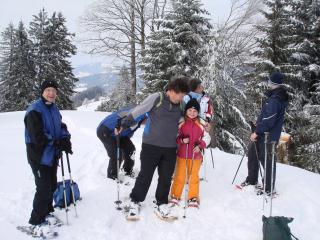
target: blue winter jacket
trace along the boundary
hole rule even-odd
[[[185,95],[183,99],[186,105],[189,101],[190,100],[190,96],[193,98],[197,99],[197,100],[199,103],[203,95],[192,91],[191,91],[186,95]]]
[[[280,137],[284,120],[285,109],[288,105],[288,95],[286,90],[282,87],[269,91],[265,94],[269,97],[263,106],[260,114],[257,120],[256,124],[256,128],[255,132],[256,132],[260,141],[264,138],[264,132],[269,132],[269,142],[274,141],[278,142]]]
[[[109,129],[112,137],[115,137],[114,130],[116,127],[121,125],[121,120],[129,114],[133,109],[133,107],[127,107],[119,110],[109,115],[102,120],[97,129],[98,130],[101,125],[103,125]],[[144,114],[137,116],[134,120],[135,124],[131,127],[122,130],[120,134],[120,137],[127,137],[131,138],[136,130],[140,127],[141,122],[147,117],[146,114]]]
[[[61,115],[55,103],[53,105],[47,106],[42,98],[40,98],[28,107],[26,111],[25,118],[27,118],[28,114],[33,111],[38,112],[41,116],[43,127],[42,131],[48,141],[43,150],[40,162],[40,164],[49,166],[53,166],[54,162],[56,158],[60,153],[54,145],[54,140],[59,140],[66,137],[70,137],[70,135],[66,128],[62,128]],[[29,133],[27,128],[25,128],[25,144],[33,144],[37,145],[37,142],[35,142],[35,138]]]

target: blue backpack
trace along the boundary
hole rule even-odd
[[[65,207],[64,197],[64,193],[63,182],[58,182],[57,184],[57,188],[54,193],[53,196],[54,201],[55,203],[54,207],[58,207],[63,208]],[[70,180],[65,180],[66,190],[66,198],[67,206],[74,202],[73,201],[71,188],[71,184]],[[80,193],[78,185],[73,180],[73,186],[75,201],[80,200],[81,200],[80,195]]]

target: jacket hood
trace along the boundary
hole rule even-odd
[[[288,102],[289,98],[289,96],[286,89],[284,87],[280,87],[272,90],[269,90],[266,92],[266,96],[269,97],[273,97],[277,98],[281,101],[284,102]]]

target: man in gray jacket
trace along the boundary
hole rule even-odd
[[[182,115],[182,111],[181,102],[185,94],[189,91],[188,86],[188,78],[184,77],[177,77],[170,80],[165,93],[154,93],[149,96],[129,114],[126,118],[122,120],[121,126],[123,130],[134,124],[134,119],[142,114],[147,113],[148,117],[146,125],[143,134],[141,156],[141,168],[133,189],[130,195],[131,200],[127,217],[128,220],[139,220],[139,203],[144,201],[151,183],[155,169],[157,168],[159,177],[155,196],[157,203],[157,213],[164,218],[170,217],[170,210],[167,206],[170,187],[176,161],[176,153],[177,147],[176,140],[179,120]]]

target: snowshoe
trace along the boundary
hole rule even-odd
[[[174,221],[178,219],[178,216],[177,216],[172,213],[172,209],[169,204],[161,204],[155,209],[155,213],[159,219],[170,222]]]
[[[273,191],[273,192],[271,195],[271,193],[270,191],[266,191],[266,194],[269,198],[270,196],[271,198],[271,196],[272,194],[272,197],[273,198],[274,198],[279,195],[276,191]],[[264,189],[259,189],[256,194],[259,196],[264,195],[265,193],[263,190]]]
[[[62,219],[61,221],[57,216],[56,216],[52,214],[48,214],[48,217],[47,215],[46,220],[51,227],[59,227],[63,225]]]
[[[19,226],[16,228],[22,232],[35,238],[44,239],[52,239],[58,236],[58,233],[52,230],[48,222],[46,220],[44,223],[37,225]]]
[[[139,217],[140,209],[140,204],[136,202],[131,201],[128,207],[124,209],[127,209],[126,220],[131,221],[136,221],[140,220],[140,215]]]
[[[245,181],[240,184],[240,185],[242,188],[245,187],[252,185],[257,185],[257,182],[253,183],[252,183],[248,181]]]

